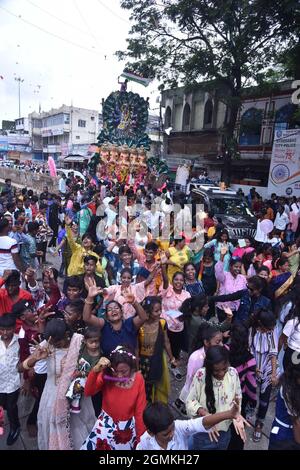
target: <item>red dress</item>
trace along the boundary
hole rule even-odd
[[[98,418],[92,431],[83,444],[80,450],[131,450],[135,448],[141,436],[146,430],[143,421],[143,412],[147,404],[146,400],[145,385],[144,380],[140,372],[136,372],[133,384],[131,388],[125,388],[117,386],[115,382],[104,379],[103,373],[96,373],[91,371],[87,379],[85,387],[85,396],[90,396],[102,391],[102,410]]]

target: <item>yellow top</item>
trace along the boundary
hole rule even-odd
[[[68,269],[68,276],[80,275],[84,273],[84,258],[89,255],[96,257],[98,261],[97,260],[96,270],[98,274],[103,274],[103,269],[99,261],[99,257],[96,253],[91,250],[85,250],[80,244],[76,243],[72,235],[69,225],[66,230],[67,238],[72,254],[70,262]]]
[[[173,283],[172,282],[173,277],[176,272],[183,272],[183,268],[184,266],[189,260],[191,256],[191,251],[187,245],[186,245],[182,248],[184,249],[179,250],[175,247],[170,247],[168,251],[169,251],[170,256],[169,260],[175,263],[178,266],[169,265],[168,268],[168,275],[169,283]]]

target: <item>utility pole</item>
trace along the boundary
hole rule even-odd
[[[23,81],[25,80],[20,77],[15,77],[15,79],[18,83],[18,96],[19,112],[19,118],[21,118],[21,92],[20,94],[21,83],[25,82]]]

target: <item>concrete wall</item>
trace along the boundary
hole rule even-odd
[[[58,178],[53,178],[47,175],[34,173],[25,170],[21,171],[16,169],[1,167],[0,170],[0,182],[4,183],[6,178],[10,178],[13,186],[20,188],[26,187],[27,189],[31,189],[38,193],[42,192],[44,186],[48,186],[49,192],[58,193]]]

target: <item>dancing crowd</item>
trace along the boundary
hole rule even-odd
[[[14,444],[20,433],[18,402],[20,394],[32,395],[33,406],[27,419],[27,431],[31,437],[37,437],[39,450],[186,450],[240,450],[244,448],[248,421],[254,419],[252,440],[258,443],[262,438],[265,420],[272,395],[276,394],[276,409],[269,440],[269,449],[300,449],[300,269],[300,205],[296,198],[288,199],[274,195],[266,202],[253,189],[246,198],[257,219],[257,230],[254,239],[230,240],[221,219],[212,214],[189,213],[185,194],[174,191],[168,183],[158,187],[145,182],[136,187],[107,180],[94,183],[87,178],[84,186],[70,177],[56,194],[49,193],[47,186],[39,196],[26,188],[17,191],[7,179],[0,196],[0,430],[3,434],[5,409],[9,426],[7,446]],[[170,405],[170,375],[183,386],[174,404],[182,419],[174,419]],[[118,212],[120,197],[126,197],[125,215]],[[57,258],[58,270],[46,260],[49,253]],[[267,219],[272,225],[268,234],[265,228]],[[175,212],[175,202],[180,204],[181,211]],[[200,234],[198,222],[201,218],[203,227]],[[169,236],[162,236],[167,225]]]

